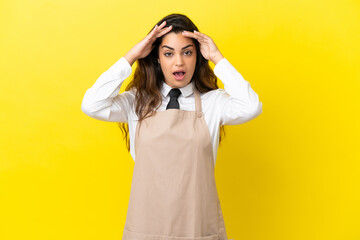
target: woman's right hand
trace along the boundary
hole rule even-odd
[[[137,59],[140,59],[145,57],[152,51],[154,46],[152,46],[152,45],[158,37],[160,37],[169,32],[172,28],[172,26],[165,28],[163,27],[166,25],[166,21],[165,21],[158,26],[156,25],[151,32],[147,35],[138,43],[124,56],[131,66]]]

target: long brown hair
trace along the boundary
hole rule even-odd
[[[135,111],[139,119],[139,124],[145,118],[154,115],[157,109],[161,106],[162,100],[161,92],[160,91],[164,78],[160,65],[157,60],[158,59],[159,47],[165,34],[155,40],[153,44],[154,48],[149,55],[141,59],[137,59],[138,64],[132,79],[125,89],[125,91],[131,90],[132,88],[136,88],[135,99]],[[191,81],[194,81],[194,85],[201,94],[219,88],[217,84],[217,78],[213,71],[210,67],[208,61],[201,55],[199,42],[195,39],[191,38],[195,45],[197,56],[195,70]],[[193,30],[199,31],[193,22],[186,16],[182,14],[171,14],[166,16],[157,23],[158,27],[163,21],[166,21],[166,27],[172,26],[171,32],[180,33],[184,30],[193,32]],[[130,143],[128,134],[129,130],[128,123],[122,123],[117,123],[121,130],[122,130],[128,151],[130,151]],[[219,145],[222,139],[221,135],[225,135],[225,130],[223,125],[220,128]],[[153,28],[148,32],[150,33]]]

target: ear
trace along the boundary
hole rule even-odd
[[[158,60],[157,58],[158,62],[159,64],[160,62],[159,58]]]

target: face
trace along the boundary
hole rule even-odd
[[[167,84],[173,88],[180,88],[185,86],[190,83],[195,70],[196,62],[196,49],[195,45],[192,40],[188,37],[186,37],[179,33],[170,32],[163,37],[162,43],[159,47],[159,60],[162,71],[163,72],[166,84]],[[178,71],[185,72],[185,74],[173,74]]]

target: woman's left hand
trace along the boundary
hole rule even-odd
[[[200,44],[200,51],[204,58],[211,61],[216,65],[223,57],[213,40],[208,36],[195,30],[194,29],[194,33],[193,33],[189,31],[183,31],[183,36],[195,38]]]

